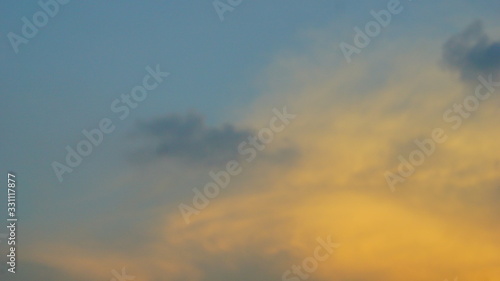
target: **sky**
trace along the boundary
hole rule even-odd
[[[245,0],[195,1],[87,1],[49,0],[17,2],[9,0],[0,2],[0,131],[0,165],[4,181],[0,198],[2,225],[0,232],[0,280],[168,280],[181,281],[260,280],[363,281],[436,280],[491,281],[500,279],[500,157],[498,124],[500,120],[500,3],[492,0],[420,1],[400,0],[363,1],[249,1]],[[7,174],[16,176],[15,274],[6,257],[10,255]]]

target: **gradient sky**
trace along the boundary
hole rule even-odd
[[[1,172],[14,171],[18,178],[18,272],[14,275],[0,269],[0,280],[113,280],[112,271],[124,268],[138,280],[214,281],[219,280],[282,280],[282,273],[313,254],[317,237],[330,237],[341,246],[307,278],[313,281],[366,281],[433,280],[500,281],[500,166],[499,133],[500,87],[455,131],[442,114],[475,91],[478,75],[500,77],[500,5],[498,1],[400,1],[404,9],[348,64],[339,46],[343,41],[353,45],[354,30],[373,19],[369,11],[385,9],[389,1],[244,1],[220,20],[211,1],[106,1],[70,1],[15,54],[7,35],[11,32],[21,35],[22,17],[30,18],[41,9],[36,1],[4,1],[0,3],[0,72],[1,114],[0,161]],[[383,175],[398,168],[398,155],[408,156],[415,147],[414,140],[428,138],[435,127],[443,128],[449,138],[393,193]],[[202,189],[211,179],[208,172],[222,170],[232,158],[242,163],[243,171],[187,225],[178,206],[191,203],[194,188]],[[116,129],[60,183],[50,164],[64,161],[67,145],[74,147],[84,138],[81,131],[95,129],[102,118],[111,118]],[[284,108],[298,116],[249,164],[238,152],[238,145],[268,125],[274,108]],[[147,66],[171,73],[122,121],[110,108],[111,102],[142,82]],[[0,196],[0,216],[6,218],[6,190]],[[2,263],[7,249],[4,239],[0,244]]]

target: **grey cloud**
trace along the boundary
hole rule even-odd
[[[462,79],[466,81],[475,80],[478,75],[487,75],[492,74],[497,76],[500,72],[500,41],[492,41],[484,31],[483,26],[481,21],[476,21],[471,24],[462,32],[449,38],[443,47],[443,58],[445,63],[453,69],[460,71]]]
[[[182,159],[189,161],[201,162],[211,164],[219,164],[226,161],[238,158],[237,146],[254,133],[250,130],[244,129],[239,129],[232,125],[228,124],[218,127],[208,127],[205,123],[204,119],[199,114],[191,113],[186,115],[170,115],[139,123],[137,131],[141,137],[145,141],[145,145],[135,153],[134,158],[144,160],[154,160],[155,158],[168,157]]]

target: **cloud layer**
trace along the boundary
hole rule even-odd
[[[277,61],[269,72],[269,84],[281,86],[263,90],[264,94],[255,104],[255,108],[268,108],[278,100],[297,110],[297,120],[278,135],[269,152],[281,151],[290,141],[301,155],[293,165],[261,160],[250,163],[225,191],[187,225],[178,210],[166,204],[152,204],[150,197],[135,196],[113,212],[81,225],[82,233],[121,219],[130,223],[117,230],[105,228],[116,235],[96,242],[91,235],[82,235],[76,243],[63,237],[52,244],[35,247],[29,259],[49,267],[62,268],[65,273],[97,279],[110,279],[110,269],[127,267],[127,272],[141,280],[215,281],[226,280],[281,280],[283,272],[312,254],[318,237],[331,237],[342,246],[307,279],[314,281],[360,280],[397,281],[408,279],[422,281],[452,279],[456,275],[461,280],[496,280],[500,278],[500,227],[498,223],[500,174],[498,90],[471,115],[458,130],[453,130],[443,118],[443,112],[461,100],[470,88],[437,66],[439,59],[426,56],[425,46],[415,46],[402,56],[383,50],[376,54],[377,59],[360,59],[355,63],[333,67],[324,67],[335,62],[329,50]],[[235,156],[233,149],[250,132],[232,127],[208,128],[199,115],[178,116],[174,115],[139,124],[139,131],[156,144],[150,154],[157,158],[167,156],[190,161],[217,161]],[[463,34],[450,38],[443,58],[469,78],[469,72],[490,70],[477,53],[488,57],[495,45],[484,38],[478,26],[472,26]],[[393,194],[384,179],[384,173],[398,166],[398,155],[406,155],[415,148],[414,139],[428,138],[435,127],[443,128],[449,137]],[[195,173],[206,173],[205,167],[185,167],[179,164],[185,170],[183,174],[161,169],[154,177],[127,177],[127,184],[141,187],[138,193],[159,194],[165,190],[166,179],[182,176],[192,178]],[[255,128],[261,127],[264,109],[253,111],[246,123]],[[380,60],[391,66],[380,75]],[[142,217],[151,224],[144,228]],[[200,187],[207,179],[199,179]],[[93,247],[80,246],[85,242]]]

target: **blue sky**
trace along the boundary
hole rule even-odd
[[[369,11],[385,9],[389,1],[244,1],[221,21],[211,1],[120,1],[73,1],[61,6],[57,14],[26,44],[21,44],[16,55],[7,35],[11,32],[21,35],[22,17],[30,18],[41,9],[36,1],[17,2],[9,0],[0,3],[0,54],[1,132],[0,145],[1,171],[15,171],[19,177],[19,273],[11,280],[25,280],[46,271],[47,280],[96,280],[111,273],[95,265],[85,277],[69,263],[42,262],[44,249],[61,241],[78,255],[80,239],[90,249],[99,248],[102,242],[118,255],[107,257],[101,263],[111,266],[135,261],[131,256],[148,248],[121,249],[122,244],[138,238],[159,243],[157,228],[166,218],[179,217],[177,205],[190,200],[192,187],[201,186],[207,181],[208,170],[219,169],[218,156],[208,152],[193,162],[180,143],[193,141],[183,128],[186,114],[200,117],[203,122],[191,133],[204,141],[192,142],[220,154],[238,157],[234,150],[243,134],[256,132],[272,113],[271,108],[290,105],[307,116],[293,132],[286,131],[258,161],[248,168],[249,172],[235,180],[238,186],[269,185],[269,190],[281,190],[273,183],[281,182],[278,173],[316,166],[304,160],[329,137],[320,135],[316,130],[334,133],[343,125],[333,127],[312,121],[315,113],[327,117],[335,109],[363,113],[367,109],[349,103],[354,99],[371,99],[382,108],[384,94],[412,87],[411,76],[422,85],[434,85],[424,96],[438,89],[461,92],[472,86],[469,81],[461,81],[456,68],[448,69],[441,55],[443,44],[476,20],[481,20],[492,42],[499,42],[498,15],[500,7],[497,1],[401,1],[404,9],[350,64],[346,62],[339,47],[340,42],[352,42],[355,26],[362,26],[372,19]],[[116,129],[60,183],[50,163],[64,161],[67,145],[74,146],[83,139],[81,131],[95,129],[102,118],[111,118]],[[262,256],[250,253],[248,264],[241,261],[225,275],[223,266],[208,270],[203,260],[174,260],[171,267],[198,273],[184,279],[168,266],[156,266],[140,280],[159,280],[157,271],[164,270],[173,276],[171,280],[217,280],[218,276],[237,276]],[[109,107],[113,101],[143,82],[147,66],[171,73],[125,120],[119,120]],[[145,162],[131,161],[138,154],[157,149],[156,145],[179,150]],[[246,206],[248,198],[268,195],[242,189],[228,191],[223,200],[243,198],[241,206]],[[429,110],[428,116],[438,116],[440,112],[411,99],[417,105],[406,108],[403,103],[397,105],[409,114],[415,110]],[[261,264],[261,280],[275,275],[283,266],[278,263],[268,268]],[[184,244],[170,241],[165,252],[152,254],[147,260],[155,260],[155,255],[168,256]],[[156,121],[169,130],[147,134],[140,130]],[[297,180],[297,191],[311,183],[305,175]],[[163,228],[188,231],[169,220]],[[316,280],[333,280],[326,271],[318,275]],[[6,206],[2,196],[0,215],[5,218]],[[388,142],[403,146],[400,135]],[[338,113],[348,124],[356,118]],[[413,194],[407,198],[423,199],[430,195]],[[124,235],[123,241],[114,238],[129,230],[134,234]],[[284,256],[295,250],[283,245]],[[340,274],[347,279],[350,271],[348,267]],[[318,173],[309,177],[321,179],[326,173]],[[414,128],[425,128],[433,124],[416,124]],[[147,233],[137,234],[140,227],[148,228]],[[385,122],[374,117],[377,127]],[[452,99],[442,96],[442,105]],[[493,278],[498,271],[492,271],[486,277]],[[406,81],[397,88],[394,81]],[[496,240],[491,247],[498,249],[499,245]],[[361,275],[348,280],[363,280]],[[145,215],[151,215],[152,219],[140,219]],[[409,129],[408,135],[419,135]],[[358,163],[348,157],[354,167]],[[214,214],[221,205],[214,206]]]

